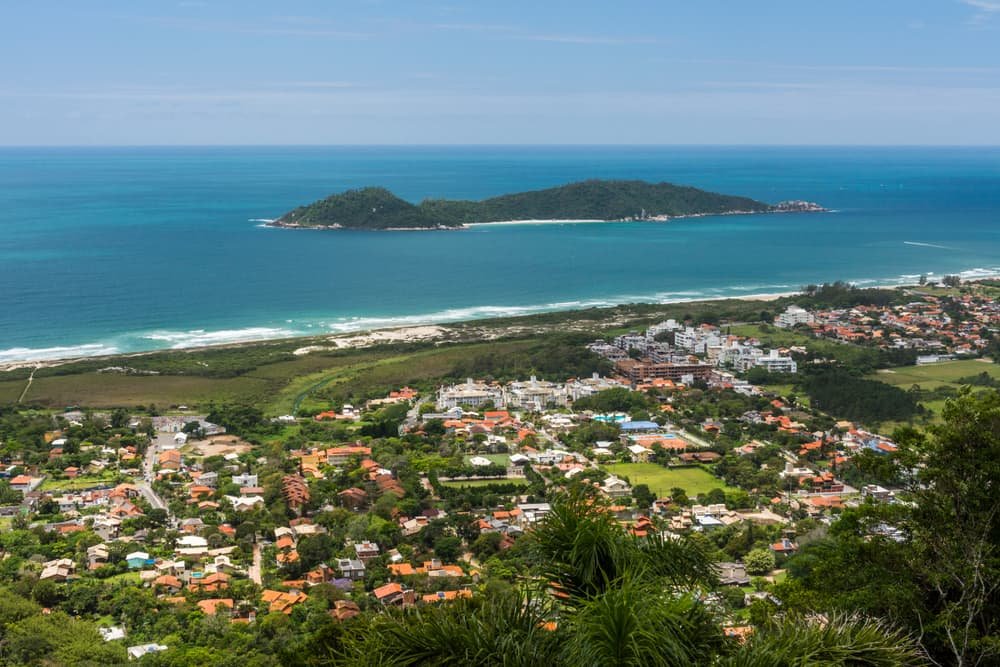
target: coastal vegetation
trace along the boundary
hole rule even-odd
[[[427,199],[416,205],[405,201],[384,188],[372,187],[346,191],[288,212],[272,223],[276,226],[381,230],[454,228],[476,223],[523,220],[645,220],[732,213],[758,213],[791,210],[822,210],[817,206],[802,202],[787,202],[777,205],[771,205],[748,198],[704,191],[697,188],[664,183],[595,179],[539,190],[504,195],[479,201]]]
[[[619,665],[876,665],[991,664],[997,657],[996,469],[1000,436],[996,365],[971,360],[916,367],[873,343],[825,340],[809,329],[769,325],[785,300],[768,303],[735,301],[624,307],[440,327],[440,338],[337,349],[331,337],[127,356],[37,369],[25,403],[0,406],[0,442],[8,479],[0,479],[0,500],[13,510],[0,531],[0,661],[16,664],[119,664],[126,646],[156,650],[140,660],[151,665]],[[604,387],[569,403],[479,404],[455,419],[443,398],[471,376],[492,391],[533,374],[560,381],[611,371],[588,345],[666,318],[759,336],[796,348],[798,374],[733,370],[733,380]],[[139,392],[164,382],[188,410],[171,403],[99,405],[117,380]],[[641,422],[686,442],[683,448],[630,449],[622,439]],[[924,415],[914,377],[934,391],[953,390],[933,424]],[[103,534],[104,504],[87,498],[102,486],[122,515],[118,534]],[[202,588],[210,566],[220,569],[229,576],[223,589]],[[72,415],[50,392],[76,382]],[[602,422],[589,412],[624,412],[635,427]],[[204,383],[218,391],[186,398],[181,382]],[[38,480],[37,493],[24,497],[25,475]],[[900,425],[890,435],[866,432],[889,422]],[[353,560],[374,544],[358,573]],[[125,637],[104,642],[110,625]],[[22,372],[5,382],[27,386]],[[228,434],[203,436],[215,424]],[[166,508],[153,506],[146,486]]]

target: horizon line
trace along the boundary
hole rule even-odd
[[[64,144],[0,144],[0,149],[45,149],[68,148],[94,149],[103,148],[572,148],[576,147],[583,148],[728,148],[1000,148],[1000,143],[975,144],[971,143],[817,143],[683,143],[579,143],[555,142],[551,143],[317,143],[313,144],[297,143],[202,143],[196,144],[178,143]]]

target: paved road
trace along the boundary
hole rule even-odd
[[[154,508],[165,510],[169,513],[168,507],[166,504],[151,487],[146,481],[141,481],[136,484],[137,488],[150,505]]]
[[[420,421],[420,416],[419,412],[422,405],[426,403],[433,403],[433,397],[419,397],[414,402],[410,410],[408,411],[404,420],[400,426],[400,435],[405,430],[414,428]]]
[[[169,512],[167,505],[151,487],[155,469],[155,464],[161,449],[161,444],[164,438],[172,440],[171,436],[167,435],[156,435],[153,439],[147,449],[143,464],[143,481],[137,482],[136,486],[152,507],[165,510]]]

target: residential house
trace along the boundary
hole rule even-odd
[[[610,498],[615,499],[627,497],[631,495],[631,487],[627,482],[611,474],[600,486],[601,491]]]
[[[354,547],[357,557],[362,563],[366,563],[371,560],[378,557],[380,553],[379,547],[376,543],[366,541],[364,542],[356,543]]]
[[[337,559],[337,567],[342,576],[353,581],[363,580],[365,575],[365,565],[361,560],[355,559]]]

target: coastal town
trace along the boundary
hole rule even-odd
[[[297,624],[318,615],[345,629],[360,615],[459,604],[533,575],[525,547],[562,497],[584,497],[633,539],[694,540],[710,555],[718,586],[700,591],[725,636],[738,643],[752,634],[764,610],[781,607],[788,563],[803,547],[826,533],[843,513],[905,502],[906,489],[871,471],[900,450],[884,420],[850,419],[817,407],[821,396],[803,379],[839,352],[905,356],[912,369],[970,363],[984,370],[965,382],[1000,383],[985,355],[996,340],[1000,311],[994,299],[971,291],[952,297],[911,293],[893,303],[836,308],[789,305],[752,323],[668,319],[578,346],[603,370],[575,377],[477,377],[399,387],[293,414],[266,415],[253,406],[211,405],[202,413],[193,408],[3,412],[0,546],[7,583],[30,582],[32,599],[47,612],[99,617],[101,641],[135,660],[171,655],[179,625],[203,617],[254,633],[282,616]],[[886,522],[871,529],[882,539],[903,540],[901,529]]]

